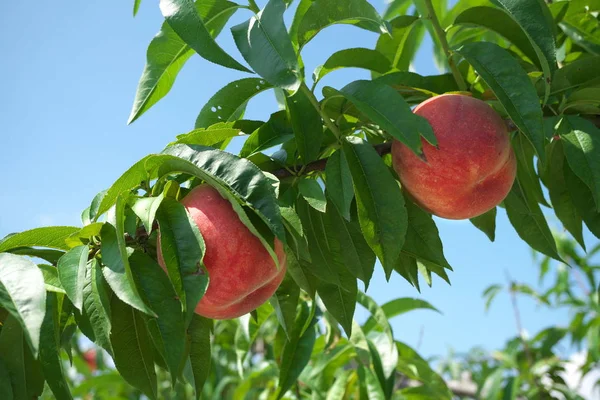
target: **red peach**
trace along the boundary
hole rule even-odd
[[[275,251],[281,268],[277,269],[274,261],[259,239],[244,225],[228,200],[224,199],[217,190],[207,185],[201,185],[191,190],[181,201],[197,225],[204,239],[206,249],[204,261],[210,279],[208,289],[194,311],[198,314],[212,319],[230,319],[239,317],[252,311],[268,300],[278,288],[286,273],[286,255],[281,242],[275,238]],[[158,260],[160,265],[165,268],[160,248],[160,234],[158,244]]]
[[[435,215],[449,219],[465,219],[478,216],[488,211],[503,201],[511,189],[516,173],[516,160],[505,123],[497,113],[485,102],[468,96],[453,94],[447,94],[434,97],[422,103],[414,109],[414,113],[427,119],[432,127],[438,142],[438,149],[423,140],[423,150],[426,161],[422,160],[407,147],[398,141],[394,141],[392,146],[393,166],[399,177],[405,191],[424,209]]]

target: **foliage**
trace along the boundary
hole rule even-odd
[[[543,211],[551,205],[563,226],[584,248],[582,225],[600,237],[600,133],[596,125],[600,111],[598,2],[579,0],[546,3],[536,0],[459,1],[449,10],[443,0],[394,0],[382,17],[367,0],[269,0],[261,9],[253,0],[246,6],[225,0],[160,0],[164,23],[148,47],[147,60],[129,121],[133,122],[166,96],[187,60],[196,54],[215,64],[252,74],[224,85],[200,111],[193,131],[179,136],[160,153],[148,155],[133,165],[106,190],[99,193],[82,214],[82,227],[45,227],[10,235],[0,241],[0,386],[3,399],[31,398],[49,390],[61,400],[112,381],[106,389],[111,396],[122,396],[123,380],[151,399],[185,392],[207,395],[258,398],[257,390],[275,396],[304,396],[342,398],[345,391],[363,398],[450,398],[443,380],[411,349],[393,339],[386,316],[398,312],[380,307],[358,290],[357,279],[368,285],[378,259],[388,277],[396,271],[418,289],[420,276],[431,286],[432,273],[447,281],[450,267],[444,256],[435,221],[408,198],[399,185],[388,156],[391,140],[400,140],[420,156],[422,140],[437,143],[429,123],[411,113],[411,107],[436,94],[459,91],[487,101],[507,120],[518,161],[518,178],[503,206],[518,235],[533,249],[558,261],[575,259],[573,254],[557,248]],[[273,255],[274,238],[286,244],[289,276],[270,304],[241,319],[216,323],[194,315],[191,311],[210,283],[203,271],[204,241],[178,201],[202,181],[211,184],[230,202],[242,221]],[[380,36],[374,49],[351,49],[331,55],[314,74],[313,84],[335,69],[355,67],[371,69],[373,79],[352,82],[342,88],[323,87],[321,95],[314,91],[300,55],[304,46],[332,24],[347,24]],[[79,331],[113,357],[117,370],[88,379],[69,394],[62,359],[77,350],[73,339]],[[444,73],[425,77],[408,70],[426,30],[435,39],[434,55]],[[266,122],[243,119],[247,103],[262,91],[274,91],[281,105]],[[238,55],[225,52],[215,40],[236,12],[247,12],[249,20],[230,29],[245,66]],[[174,256],[165,275],[155,261],[158,224]],[[496,214],[492,211],[472,222],[493,240]],[[598,331],[588,327],[590,317],[585,311],[574,331],[598,342]],[[371,311],[374,320],[360,327],[352,319],[357,302]],[[224,151],[237,135],[247,138],[240,156]],[[565,289],[539,297],[558,302],[574,302]],[[394,371],[423,385],[403,388]],[[284,23],[284,13],[295,13],[289,30]],[[522,350],[516,342],[510,356],[516,359]],[[504,373],[494,375],[506,386]],[[566,276],[559,284],[569,287]],[[141,4],[135,0],[134,15]]]

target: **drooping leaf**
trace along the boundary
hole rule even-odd
[[[331,25],[340,23],[347,24],[351,24],[378,33],[387,31],[386,25],[374,7],[365,0],[314,0],[307,9],[302,9],[301,19],[297,25],[297,43],[301,49],[307,43],[323,29]]]
[[[188,330],[188,335],[190,343],[190,359],[197,400],[201,399],[202,389],[204,384],[210,373],[211,359],[211,354],[210,333],[213,324],[212,320],[194,314]]]
[[[138,311],[119,300],[116,295],[111,298],[111,313],[112,329],[110,335],[111,344],[114,352],[113,357],[117,370],[126,381],[140,390],[151,399],[157,399],[157,378],[154,365],[154,353],[152,348],[151,339],[142,316]]]
[[[401,253],[399,258],[394,266],[394,270],[404,278],[408,282],[413,286],[420,292],[420,287],[418,275],[418,268],[416,259],[410,256]]]
[[[447,74],[426,76],[422,76],[413,72],[404,71],[400,72],[394,72],[386,74],[375,79],[378,82],[391,86],[404,95],[412,96],[419,94],[427,98],[435,95],[458,90],[456,82],[451,74]]]
[[[351,48],[338,51],[330,56],[324,64],[316,68],[313,74],[315,82],[319,81],[328,74],[336,70],[344,68],[360,68],[383,74],[387,72],[391,69],[391,64],[387,57],[377,50],[365,48]]]
[[[169,25],[185,43],[195,51],[202,57],[211,62],[230,68],[246,72],[250,72],[249,70],[234,59],[218,45],[211,35],[196,9],[193,0],[160,0],[160,9],[163,16]]]
[[[348,162],[352,176],[358,210],[358,217],[362,231],[367,242],[380,260],[389,278],[402,248],[407,230],[408,220],[404,199],[400,191],[398,184],[380,157],[371,146],[357,137],[348,137],[343,144],[343,150]]]
[[[24,337],[34,356],[37,357],[40,341],[40,332],[45,313],[46,292],[42,273],[36,264],[24,257],[6,253],[1,253],[0,258],[0,304],[22,327]]]
[[[38,264],[38,266],[41,271],[43,275],[46,291],[58,293],[65,294],[64,289],[59,281],[57,268],[51,265],[43,264]]]
[[[545,161],[545,153],[544,136],[542,117],[542,111],[536,90],[527,74],[514,58],[505,50],[492,42],[477,42],[466,44],[457,50],[475,69],[492,90],[514,123],[525,135],[533,145],[540,160]]]
[[[590,189],[596,203],[596,210],[600,213],[600,130],[594,126],[591,122],[578,117],[570,116],[563,119],[559,129],[566,131],[560,133],[563,140],[564,153],[571,169]]]
[[[343,281],[341,285],[337,285],[322,281],[317,281],[317,292],[321,298],[325,306],[329,312],[342,327],[348,336],[351,336],[352,322],[356,306],[356,300],[358,291],[356,279],[348,273],[342,277]]]
[[[65,239],[74,233],[80,230],[81,228],[64,226],[55,226],[53,227],[49,227],[37,228],[7,236],[0,241],[0,252],[4,252],[23,247],[28,246],[42,247],[60,250],[69,250],[69,247],[65,244]]]
[[[152,316],[154,312],[143,302],[135,285],[128,259],[129,254],[125,246],[124,240],[124,236],[119,236],[116,228],[111,223],[105,223],[102,229],[101,235],[102,239],[101,245],[102,265],[102,272],[108,284],[117,297],[127,304]]]
[[[316,290],[315,278],[304,270],[297,257],[291,249],[286,245],[286,250],[287,270],[290,275],[294,280],[299,287],[307,293],[313,298],[314,298]]]
[[[206,128],[217,123],[234,121],[243,115],[246,105],[251,98],[264,91],[272,88],[272,85],[259,78],[244,78],[230,83],[218,91],[202,108],[196,120],[195,128]]]
[[[60,356],[59,319],[57,304],[56,294],[50,292],[46,298],[46,311],[41,330],[40,343],[40,362],[46,381],[52,392],[57,399],[73,399],[64,374],[63,364]]]
[[[378,381],[376,376],[372,370],[362,365],[360,365],[358,369],[358,374],[361,387],[363,387],[367,397],[366,398],[370,400],[383,400],[386,398],[382,388]]]
[[[299,90],[294,95],[286,94],[285,98],[287,110],[292,126],[295,137],[298,152],[302,161],[306,164],[318,159],[321,144],[324,138],[323,129],[320,115],[317,109],[318,105],[313,104],[307,94],[308,89],[304,90]]]
[[[354,190],[352,184],[352,178],[348,162],[342,150],[337,150],[328,158],[325,171],[327,187],[327,197],[338,210],[338,211],[346,220],[350,220],[350,208],[354,195]]]
[[[180,70],[194,52],[186,43],[173,29],[168,22],[164,22],[160,30],[148,47],[146,58],[146,65],[139,82],[133,107],[129,117],[128,123],[132,123],[161,99],[170,91]],[[240,6],[232,2],[227,1],[203,0],[197,0],[195,7],[211,37],[215,38],[220,32],[227,21]],[[138,5],[139,0],[135,0]]]
[[[540,180],[534,165],[535,155],[535,150],[530,142],[529,143],[523,135],[517,134],[512,138],[513,147],[517,162],[517,177],[525,187],[527,187],[529,192],[535,201],[541,204],[549,207],[541,187]]]
[[[554,238],[549,228],[546,220],[537,202],[527,196],[518,179],[516,179],[512,189],[504,201],[509,220],[521,238],[534,249],[555,259],[562,262],[561,258],[558,254]]]
[[[174,380],[184,359],[185,349],[185,319],[181,309],[181,304],[177,298],[168,278],[157,263],[149,255],[136,250],[130,257],[130,261],[135,280],[139,285],[141,294],[144,299],[156,313],[157,317],[149,320],[147,324],[150,335],[155,345],[164,356],[169,371]]]
[[[470,219],[470,222],[477,228],[486,234],[486,235],[493,243],[495,239],[496,223],[496,218],[497,210],[495,206],[494,208],[483,214],[476,217]]]
[[[430,144],[436,145],[437,141],[430,125],[425,119],[413,113],[406,101],[392,88],[378,81],[357,80],[340,89],[341,94],[349,100],[363,113],[370,119],[395,138],[399,140],[420,156],[422,152],[421,134]]]
[[[578,212],[572,196],[568,189],[564,173],[565,159],[562,140],[557,140],[550,144],[547,151],[548,157],[546,166],[542,171],[541,176],[547,188],[554,212],[565,228],[578,242],[585,250],[585,245],[582,230],[582,217]]]
[[[302,303],[301,311],[296,318],[293,328],[290,333],[290,338],[285,344],[283,349],[279,379],[279,389],[277,399],[281,399],[292,386],[304,368],[308,363],[315,343],[316,333],[314,325],[317,321],[313,314],[310,311],[307,303]]]
[[[326,207],[327,203],[323,189],[317,180],[313,179],[303,179],[298,182],[298,189],[300,193],[310,206],[322,213],[326,212]]]
[[[10,374],[7,368],[1,360],[0,362],[0,398],[8,400],[12,400],[14,399],[12,386],[11,381]]]
[[[296,311],[299,299],[300,292],[300,288],[294,281],[294,280],[290,274],[287,274],[277,290],[275,294],[271,297],[270,302],[274,309],[278,319],[288,338],[290,340],[296,316]]]
[[[208,128],[195,129],[185,134],[179,135],[178,134],[176,143],[183,144],[192,144],[205,146],[218,147],[217,145],[221,146],[225,143],[229,143],[231,139],[237,136],[242,136],[245,134],[240,129],[225,127],[219,128],[219,124],[215,124]],[[222,123],[225,124],[235,124],[233,123]]]
[[[109,334],[111,330],[112,324],[110,318],[111,315],[110,304],[112,294],[109,289],[105,279],[102,273],[101,264],[95,259],[91,259],[86,266],[86,282],[83,288],[83,310],[89,321],[97,344],[112,353]]]
[[[19,247],[8,250],[7,252],[18,255],[25,255],[42,259],[55,266],[60,258],[65,254],[63,251],[48,249],[42,249],[30,247]]]
[[[81,245],[72,249],[59,259],[57,269],[60,282],[70,300],[77,309],[81,311],[83,303],[83,288],[86,283],[86,265],[88,261],[89,251],[89,246],[85,245]]]
[[[564,163],[563,168],[564,179],[569,193],[578,213],[581,217],[590,231],[596,236],[600,238],[600,215],[597,211],[596,205],[592,194],[586,184],[582,181],[577,176],[568,165],[568,163]]]
[[[331,255],[339,264],[344,265],[353,276],[362,280],[365,284],[365,290],[368,288],[370,280],[373,274],[376,259],[375,254],[371,249],[363,236],[355,216],[352,221],[348,221],[343,218],[336,207],[328,207],[325,219],[326,226],[329,233],[328,240]]]
[[[133,200],[133,205],[132,203],[131,208],[140,220],[144,226],[148,234],[152,233],[153,228],[153,224],[155,219],[156,213],[164,197],[162,193],[155,197],[143,197]]]
[[[296,54],[283,20],[283,14],[287,8],[282,0],[269,0],[265,8],[246,22],[236,26],[231,29],[237,47],[247,62],[257,73],[274,86],[294,92],[299,88],[302,80]]]
[[[368,310],[371,315],[372,321],[368,324],[372,324],[371,327],[374,327],[375,324],[379,325],[382,331],[387,335],[390,342],[390,347],[389,351],[395,351],[395,348],[392,328],[389,322],[385,311],[369,296],[361,292],[359,292],[357,297],[357,301],[365,308]],[[363,325],[363,331],[368,334],[368,331],[364,329],[366,325]]]
[[[27,336],[18,320],[11,315],[4,320],[0,334],[0,361],[8,372],[8,376],[14,399],[37,399],[42,393],[44,386],[44,378],[39,361],[35,360],[28,347],[25,343]],[[42,307],[46,308],[43,303]]]
[[[600,55],[584,57],[572,62],[559,69],[555,72],[552,84],[552,92],[555,93],[563,92],[570,89],[574,89],[580,87],[590,86],[595,84],[600,83],[600,70],[596,67],[600,61]]]
[[[182,204],[173,199],[165,198],[157,214],[160,230],[160,245],[162,257],[168,275],[177,295],[180,299],[186,316],[185,320],[187,325],[191,319],[196,306],[203,296],[208,285],[208,277],[203,266],[203,258],[205,251],[204,241],[198,227]],[[149,259],[144,264],[150,263]]]
[[[247,160],[236,157],[231,154],[202,146],[190,145],[174,145],[164,150],[163,154],[176,157],[181,160],[170,160],[162,163],[158,171],[159,175],[174,171],[190,173],[206,181],[227,197],[237,203],[241,202],[257,213],[260,218],[281,241],[285,242],[285,232],[273,188],[270,181],[261,170]]]
[[[402,251],[405,254],[417,259],[437,266],[442,269],[451,269],[443,253],[443,249],[438,230],[431,216],[409,200],[405,202],[408,216],[408,227],[404,244]]]

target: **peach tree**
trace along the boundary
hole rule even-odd
[[[72,357],[78,331],[113,358],[116,376],[149,398],[170,397],[171,387],[199,398],[208,379],[211,393],[236,370],[242,378],[232,398],[453,398],[445,383],[415,351],[395,340],[388,319],[404,311],[433,306],[405,298],[381,308],[358,287],[359,279],[367,290],[375,268],[382,268],[387,278],[397,273],[418,289],[435,275],[448,282],[450,271],[432,214],[445,218],[468,219],[493,241],[498,207],[503,207],[518,236],[535,251],[564,263],[546,219],[552,210],[565,229],[584,250],[583,226],[600,238],[600,70],[600,2],[593,0],[551,1],[533,0],[460,0],[449,8],[444,0],[393,0],[382,15],[366,0],[274,0],[242,4],[226,0],[161,0],[159,5],[165,21],[151,43],[129,120],[133,122],[167,95],[184,63],[193,55],[238,72],[244,77],[226,84],[201,108],[192,131],[177,136],[160,152],[143,157],[93,200],[81,215],[82,227],[44,227],[9,235],[0,241],[0,398],[74,397],[63,357]],[[322,66],[306,72],[302,58],[302,48],[332,24],[348,24],[378,37],[375,48],[349,48],[324,57]],[[434,60],[444,73],[427,77],[409,69],[426,33],[434,40]],[[279,106],[265,122],[245,118],[246,104],[264,90],[275,93]],[[359,67],[371,72],[371,80],[356,80],[340,88],[325,86],[319,94],[315,87],[334,70]],[[247,13],[249,20],[230,29],[239,53],[229,55],[215,40],[234,13]],[[271,327],[267,351],[256,352],[256,335],[264,324]],[[363,326],[352,320],[357,302],[373,315]],[[233,137],[245,137],[239,155],[227,151]],[[236,360],[218,356],[220,351],[235,348]],[[284,22],[284,13],[294,13],[289,28]]]

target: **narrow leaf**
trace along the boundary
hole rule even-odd
[[[83,245],[72,249],[59,259],[57,269],[60,282],[70,300],[77,309],[81,312],[83,301],[83,288],[86,283],[86,265],[88,261],[89,251],[89,246]]]
[[[366,48],[352,48],[338,51],[331,55],[324,64],[316,68],[314,74],[315,82],[319,81],[328,74],[336,70],[344,68],[360,68],[383,74],[387,72],[392,68],[390,61],[386,56],[379,51]],[[386,35],[382,35],[384,38]]]
[[[212,320],[207,319],[196,314],[195,313],[188,329],[188,334],[190,342],[190,358],[196,394],[196,399],[199,400],[202,394],[202,389],[210,373],[211,361],[211,354],[210,333],[213,324]]]
[[[495,206],[494,208],[487,212],[479,216],[470,219],[471,223],[477,228],[485,234],[493,243],[495,239],[496,223],[496,218],[497,210]]]
[[[339,212],[346,220],[350,220],[350,208],[354,195],[354,190],[352,184],[352,178],[347,159],[342,150],[336,150],[327,161],[325,172],[326,176],[327,190],[327,197],[337,208]]]
[[[298,183],[298,189],[300,193],[308,203],[310,205],[319,212],[324,213],[327,205],[325,195],[323,192],[323,189],[317,180],[313,179],[306,178],[301,180]]]
[[[97,344],[112,353],[109,335],[111,330],[112,324],[110,318],[111,314],[110,305],[110,299],[112,295],[104,277],[102,274],[102,269],[100,264],[95,258],[86,264],[86,283],[83,289],[83,310],[89,320]]]
[[[194,4],[193,0],[160,0],[160,8],[163,16],[171,28],[176,32],[178,36],[202,57],[211,62],[230,68],[246,72],[250,72],[249,70],[234,59],[217,44],[199,15]]]
[[[30,246],[50,248],[60,250],[69,250],[69,247],[65,244],[65,239],[74,233],[80,230],[81,228],[64,226],[58,226],[54,227],[48,227],[38,228],[10,235],[1,240],[0,241],[0,252],[4,252],[21,247]]]
[[[285,98],[287,110],[292,126],[296,141],[296,143],[301,160],[306,164],[318,159],[322,141],[324,137],[321,119],[319,112],[303,90],[299,90],[294,95],[286,94]]]

